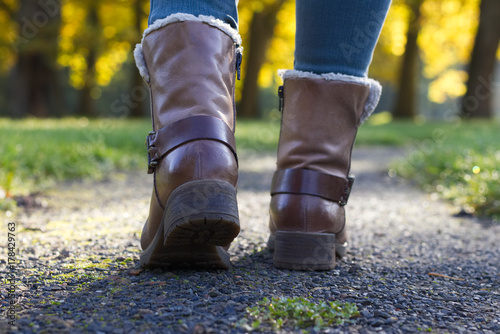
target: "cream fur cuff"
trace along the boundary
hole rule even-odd
[[[359,77],[336,73],[315,74],[315,73],[296,70],[279,70],[278,73],[283,80],[290,79],[299,78],[322,79],[329,81],[339,81],[362,84],[362,85],[369,86],[370,92],[360,119],[360,125],[372,114],[378,103],[381,95],[382,87],[378,81],[364,77]]]

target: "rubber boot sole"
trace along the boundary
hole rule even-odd
[[[274,252],[273,257],[274,266],[281,269],[298,270],[324,271],[333,269],[336,264],[336,256],[341,257],[345,255],[347,244],[340,244],[336,243],[335,234],[325,233],[311,233],[288,231],[277,231],[269,237],[268,244],[268,248]]]
[[[225,269],[230,268],[230,259],[226,249],[239,233],[240,229],[236,195],[236,190],[233,185],[225,181],[213,180],[196,180],[184,184],[175,189],[170,195],[165,205],[165,209],[160,226],[149,247],[141,253],[140,260],[141,266],[158,268],[183,267]]]

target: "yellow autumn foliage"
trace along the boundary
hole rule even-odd
[[[62,23],[58,40],[59,52],[57,60],[60,65],[69,68],[70,84],[77,88],[82,88],[87,70],[87,58],[90,47],[94,47],[97,57],[95,65],[96,69],[96,84],[100,86],[109,85],[115,75],[132,55],[132,44],[140,39],[134,25],[135,15],[131,0],[103,0],[95,2],[97,6],[99,27],[89,27],[87,18],[91,1],[81,0],[64,0],[61,5]],[[422,64],[422,74],[431,81],[428,92],[429,100],[440,103],[463,94],[467,77],[464,71],[470,57],[478,22],[480,0],[423,0],[420,19],[421,27],[418,42]],[[411,12],[406,0],[394,0],[377,45],[369,75],[385,82],[396,82],[402,56],[405,50],[407,26]],[[277,69],[293,67],[295,24],[295,0],[286,0],[277,16],[277,25],[267,53],[267,60],[259,74],[259,85],[264,88],[276,86],[282,82],[277,75]],[[19,28],[8,12],[0,8],[0,21],[3,31],[0,35],[0,73],[5,76],[12,67],[16,58],[15,43]],[[241,0],[239,4],[239,29],[244,41],[243,47],[247,48],[248,32],[251,18],[254,12],[263,10],[278,0]],[[3,0],[6,6],[14,11],[20,6],[17,0]],[[149,12],[149,2],[144,0],[143,4],[145,13]],[[241,83],[237,88],[237,98],[240,94]],[[144,18],[143,29],[148,24]]]
[[[271,42],[268,50],[266,56],[268,60],[263,66],[259,75],[259,86],[264,87],[269,87],[279,85],[281,84],[281,80],[277,74],[277,69],[292,69],[293,67],[295,40],[295,1],[286,1],[277,16],[277,23],[275,31],[275,35]]]
[[[423,64],[423,75],[433,81],[429,84],[428,95],[429,100],[436,103],[443,103],[449,98],[455,98],[465,94],[467,75],[464,71],[464,67],[469,61],[478,24],[480,0],[425,0],[422,5],[422,26],[418,41],[421,52],[421,57]]]
[[[17,35],[17,31],[18,27],[13,21],[11,17],[8,12],[0,10],[0,25],[2,28],[2,32],[0,35],[0,73],[6,73],[12,68],[15,63],[16,59],[15,54],[17,51],[16,43]],[[2,0],[5,6],[13,11],[17,10],[19,5],[17,0]]]
[[[434,80],[429,84],[428,96],[431,101],[437,103],[443,103],[449,98],[456,98],[461,96],[465,94],[466,90],[465,82],[467,79],[467,74],[464,70],[448,69],[442,73]]]
[[[109,84],[116,73],[131,54],[132,47],[130,42],[136,37],[133,32],[134,14],[129,1],[116,1],[110,0],[97,2],[99,27],[88,27],[87,17],[89,8],[88,2],[74,0],[65,2],[62,8],[62,24],[59,42],[60,52],[58,60],[61,65],[70,68],[70,84],[77,88],[82,88],[84,83],[84,77],[87,70],[87,66],[85,57],[91,47],[96,49],[98,56],[95,66],[96,72],[96,83],[101,86],[105,86]]]

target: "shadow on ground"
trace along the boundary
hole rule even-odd
[[[297,272],[275,269],[272,264],[272,254],[266,249],[269,194],[268,189],[274,168],[274,154],[242,158],[238,197],[242,231],[231,247],[233,267],[227,271],[165,270],[138,270],[139,236],[148,208],[151,180],[143,174],[119,174],[103,182],[72,182],[44,195],[48,205],[27,210],[17,217],[19,254],[16,328],[2,322],[1,332],[120,333],[248,333],[251,320],[245,310],[263,299],[276,296],[293,297],[302,296],[314,301],[333,300],[356,303],[361,316],[348,323],[331,328],[329,332],[369,333],[374,332],[401,333],[427,331],[442,333],[479,331],[485,333],[500,333],[500,279],[498,238],[500,226],[481,224],[469,217],[453,217],[456,209],[421,192],[407,182],[388,177],[387,162],[402,153],[396,150],[371,148],[356,151],[352,167],[357,179],[347,210],[350,246],[347,256],[333,270],[325,272]],[[255,332],[272,332],[271,324],[262,324]],[[2,306],[7,307],[6,287],[2,286]],[[285,332],[301,332],[288,327]]]

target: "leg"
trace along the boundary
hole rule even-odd
[[[269,247],[274,250],[274,264],[279,268],[309,270],[327,270],[335,267],[335,257],[344,255],[347,241],[344,207],[347,201],[354,179],[349,176],[351,152],[358,127],[372,112],[378,102],[381,86],[375,81],[364,77],[388,6],[388,1],[376,32],[366,35],[365,47],[346,56],[342,51],[342,45],[352,42],[351,37],[357,29],[356,22],[365,22],[372,9],[357,5],[358,1],[350,2],[297,0],[297,33],[295,70],[281,72],[284,84],[280,90],[283,109],[281,130],[276,171],[271,189],[270,232]],[[305,24],[305,19],[316,24]]]
[[[239,65],[241,40],[237,31],[230,25],[212,16],[202,15],[196,16],[189,13],[169,13],[165,8],[153,7],[152,18],[162,9],[167,17],[155,19],[145,32],[143,39],[134,52],[139,71],[150,87],[153,128],[147,139],[149,166],[149,173],[154,174],[154,186],[151,200],[149,216],[141,234],[141,265],[151,267],[167,267],[179,265],[225,268],[229,266],[228,246],[239,232],[239,220],[236,200],[237,160],[234,138],[235,113],[234,106],[234,86]]]
[[[390,0],[370,1],[357,0],[347,1],[320,1],[296,0],[296,19],[297,25],[295,59],[294,68],[297,70],[316,73],[339,73],[359,77],[365,77],[383,24],[390,4]]]
[[[197,16],[202,15],[211,16],[224,22],[236,29],[238,17],[236,0],[213,1],[209,0],[151,0],[150,8],[149,25],[153,24],[156,20],[161,19],[173,14],[180,13],[188,13]]]

